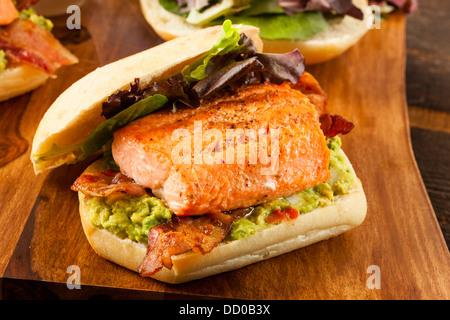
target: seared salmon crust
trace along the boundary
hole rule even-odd
[[[244,86],[233,90],[226,90],[201,104],[200,108],[181,107],[176,110],[169,108],[137,120],[116,131],[112,148],[112,154],[121,171],[142,186],[150,188],[155,195],[164,200],[170,209],[177,215],[198,215],[247,207],[282,197],[289,196],[315,186],[329,178],[329,152],[324,135],[321,130],[317,111],[306,96],[288,84],[276,85],[267,83]],[[245,134],[250,128],[257,134],[258,142]],[[227,150],[236,153],[233,163],[226,158]],[[205,155],[211,155],[211,146],[213,146],[214,163],[206,161]],[[244,161],[236,151],[245,146],[246,154]],[[180,146],[187,146],[190,152],[186,157],[184,148],[180,159]],[[257,145],[257,162],[249,153]],[[231,128],[237,137],[234,145],[229,135]],[[199,135],[199,130],[202,135],[200,140],[195,138]],[[200,148],[194,144],[200,142]]]

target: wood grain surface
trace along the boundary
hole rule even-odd
[[[343,146],[364,186],[368,202],[367,218],[361,226],[335,238],[238,270],[181,285],[169,285],[145,278],[98,257],[90,247],[84,235],[79,218],[77,196],[70,189],[71,184],[86,166],[87,162],[59,168],[35,177],[29,159],[30,145],[39,121],[54,99],[73,82],[95,68],[162,42],[142,18],[137,2],[90,0],[82,9],[83,29],[72,34],[64,32],[64,19],[55,22],[65,43],[80,58],[80,64],[59,70],[58,78],[31,93],[0,104],[0,195],[0,269],[3,298],[70,299],[99,297],[168,299],[177,298],[294,299],[450,299],[450,255],[415,160],[411,143],[405,80],[406,53],[405,40],[405,17],[401,14],[392,15],[379,30],[372,30],[354,47],[337,59],[308,68],[318,79],[329,95],[331,111],[352,120],[356,126],[350,135],[343,137]],[[68,277],[67,268],[74,265],[81,269],[81,290],[69,290],[66,285]],[[366,284],[369,277],[368,268],[374,265],[380,268],[381,289],[369,289]]]
[[[407,18],[407,51],[406,90],[413,148],[420,171],[448,247],[450,247],[450,153],[450,43],[449,39],[450,21],[446,16],[450,10],[450,1],[440,0],[420,1],[419,10]]]

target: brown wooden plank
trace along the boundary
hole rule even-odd
[[[411,137],[416,159],[429,196],[434,208],[439,223],[445,239],[448,246],[450,246],[450,154],[450,134],[443,132],[413,127],[411,130]]]
[[[95,39],[95,43],[100,65],[106,64],[135,53],[154,46],[163,42],[145,21],[140,10],[139,1],[127,2],[126,5],[118,4],[118,1],[88,1],[82,8],[83,13],[82,18],[89,27],[89,31]]]
[[[450,244],[450,235],[448,231],[448,220],[444,217],[448,216],[449,202],[445,203],[445,199],[450,199],[450,190],[446,187],[445,183],[440,185],[427,181],[428,176],[441,176],[445,179],[445,172],[446,166],[442,164],[439,166],[437,161],[448,158],[448,151],[450,147],[450,140],[447,135],[435,131],[450,133],[450,84],[448,80],[450,75],[450,42],[443,40],[448,38],[448,30],[450,30],[450,20],[445,17],[450,8],[450,2],[437,0],[420,1],[419,10],[408,16],[407,21],[407,49],[406,88],[410,125],[421,129],[412,128],[412,144],[421,173],[425,180],[425,184],[447,244]],[[431,135],[439,139],[436,143],[430,139]],[[440,148],[432,147],[436,144],[440,145]]]
[[[56,295],[72,294],[63,288],[68,277],[67,266],[74,265],[80,266],[82,286],[91,287],[129,289],[153,294],[242,299],[450,299],[450,283],[447,274],[450,269],[450,257],[414,159],[409,138],[409,126],[404,93],[405,51],[405,23],[403,15],[394,15],[384,24],[381,30],[372,30],[359,44],[337,59],[308,69],[319,79],[330,98],[330,109],[354,121],[356,129],[343,139],[345,149],[363,183],[368,200],[368,215],[363,225],[340,236],[276,258],[231,272],[181,285],[167,285],[138,275],[101,258],[94,253],[84,236],[79,219],[76,194],[69,190],[71,183],[82,172],[87,162],[60,168],[35,178],[28,160],[29,149],[14,160],[0,168],[0,178],[9,178],[10,191],[4,183],[0,186],[8,197],[2,198],[1,229],[8,241],[0,247],[2,253],[3,275],[9,281],[5,293],[14,279],[52,284],[45,289]],[[30,145],[33,133],[42,114],[56,96],[75,79],[94,65],[99,65],[160,41],[149,33],[142,41],[142,29],[131,33],[129,28],[142,26],[143,18],[139,15],[136,3],[109,1],[100,14],[100,1],[90,1],[84,12],[85,25],[92,38],[73,48],[81,59],[78,69],[66,69],[67,77],[61,77],[33,93],[22,116],[18,116],[20,136]],[[368,278],[367,268],[372,265],[380,266],[381,273],[381,289],[370,289],[365,285]],[[113,17],[112,12],[120,12],[121,28],[105,27],[106,21],[95,17],[94,12],[105,18]],[[16,221],[11,221],[6,212],[17,212]],[[126,49],[128,42],[134,45]],[[52,291],[51,286],[60,284]]]
[[[411,127],[416,127],[425,129],[450,133],[450,112],[445,112],[421,107],[413,106],[408,106],[409,119]],[[447,145],[447,149],[449,149],[450,145]]]
[[[450,22],[447,15],[450,10],[450,2],[439,0],[428,0],[426,1],[420,1],[419,10],[408,16],[407,25],[407,65],[406,74],[407,84],[406,88],[408,103],[411,105],[435,109],[450,112],[450,82],[447,80],[450,73],[450,42],[446,40],[448,37],[448,31],[450,28]]]
[[[409,106],[408,108],[411,127],[411,140],[415,156],[429,196],[444,237],[448,247],[450,248],[450,187],[448,183],[450,180],[450,168],[448,167],[450,156],[449,152],[450,148],[450,113],[421,107]]]

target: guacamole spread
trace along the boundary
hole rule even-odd
[[[87,202],[90,220],[93,226],[99,228],[103,228],[113,233],[120,238],[128,238],[131,240],[147,244],[147,238],[149,230],[155,226],[171,219],[172,213],[166,206],[163,201],[155,197],[147,195],[142,196],[116,195],[117,196],[99,197],[92,197]]]
[[[30,8],[22,10],[19,13],[19,18],[22,19],[26,19],[30,20],[36,24],[41,26],[49,31],[51,31],[54,25],[53,24],[50,20],[42,16],[37,14],[34,9],[30,7]]]
[[[4,71],[3,70],[6,68],[7,62],[7,58],[6,60],[5,52],[2,50],[0,50],[0,73]]]
[[[273,226],[265,220],[274,212],[290,209],[296,210],[300,214],[310,212],[316,208],[325,206],[331,202],[335,196],[346,194],[354,182],[355,177],[345,162],[345,158],[339,153],[341,146],[341,141],[339,137],[335,137],[328,140],[328,147],[330,151],[330,179],[314,187],[287,198],[281,198],[255,206],[252,212],[244,217],[233,222],[230,233],[224,241],[231,241],[244,238],[253,234],[262,229]],[[171,220],[172,213],[161,199],[148,195],[141,196],[118,195],[105,197],[92,197],[87,202],[90,220],[93,226],[106,229],[120,237],[147,244],[147,238],[149,230],[159,224]]]
[[[244,218],[237,220],[233,222],[231,231],[226,239],[230,241],[243,238],[253,234],[260,230],[271,226],[266,220],[271,214],[277,210],[296,209],[300,214],[309,212],[318,207],[323,207],[332,201],[334,196],[346,194],[354,182],[354,176],[347,165],[343,156],[339,153],[341,146],[341,141],[339,137],[335,137],[328,140],[328,147],[330,150],[330,163],[329,167],[330,173],[330,179],[312,188],[303,191],[295,195],[286,198],[282,198],[256,206],[252,213]]]

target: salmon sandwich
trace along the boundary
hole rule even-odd
[[[354,126],[351,121],[327,111],[327,97],[315,78],[305,70],[303,55],[297,50],[281,54],[262,53],[262,43],[255,26],[233,26],[227,19],[222,26],[205,28],[97,69],[75,83],[57,99],[44,116],[34,138],[31,157],[36,173],[66,164],[92,159],[91,165],[73,182],[72,190],[78,192],[81,220],[87,239],[97,254],[144,276],[170,283],[181,283],[229,271],[336,236],[362,223],[366,213],[366,200],[363,188],[341,146],[340,135],[349,133]]]
[[[74,64],[79,61],[73,54],[56,39],[52,33],[53,23],[44,17],[37,14],[30,5],[39,1],[26,1],[0,0],[0,101],[7,100],[35,89],[47,81],[49,77],[54,79],[56,71],[61,67]]]
[[[140,0],[142,13],[146,20],[156,33],[164,40],[169,40],[209,26],[220,25],[224,20],[229,19],[235,24],[251,25],[260,28],[259,35],[263,42],[265,53],[282,53],[290,51],[296,48],[300,50],[305,58],[305,64],[311,64],[320,63],[337,57],[357,43],[369,31],[370,13],[368,0],[201,0]]]

